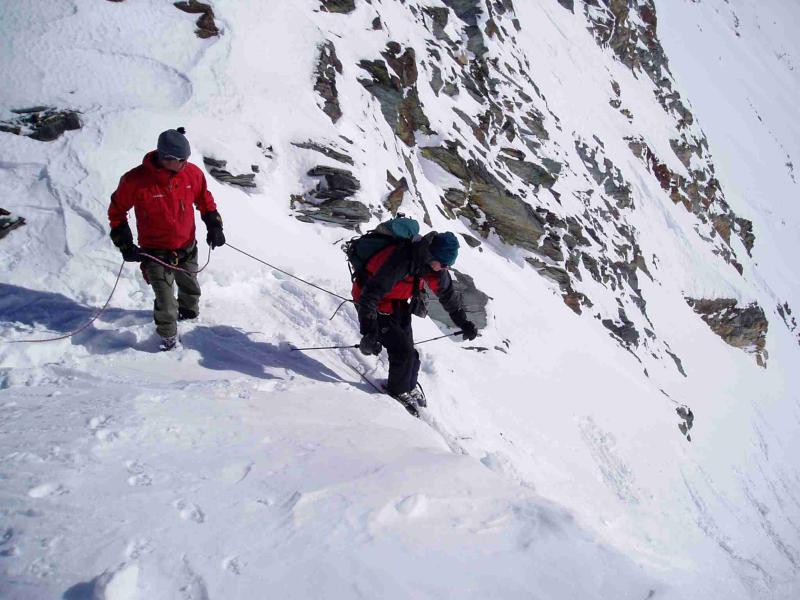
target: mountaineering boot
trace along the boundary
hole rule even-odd
[[[412,396],[412,392],[406,392],[393,396],[396,400],[404,406],[404,407],[412,416],[419,417],[419,413],[417,409],[417,406]]]
[[[408,392],[410,400],[414,402],[417,406],[423,408],[427,406],[426,399],[424,394],[421,388],[418,383],[418,387]]]
[[[160,351],[169,351],[175,348],[178,344],[178,340],[177,336],[162,337],[161,342],[159,347]]]
[[[179,307],[178,312],[178,321],[191,320],[195,319],[200,315],[197,311],[181,307]]]

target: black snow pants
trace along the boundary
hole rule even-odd
[[[420,364],[419,355],[413,344],[413,333],[411,325],[411,314],[407,304],[398,304],[393,314],[378,314],[379,340],[387,350],[389,362],[389,373],[387,385],[387,392],[395,396],[411,390],[416,387]]]

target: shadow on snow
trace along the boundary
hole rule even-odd
[[[294,372],[306,378],[326,382],[342,381],[341,377],[320,362],[299,352],[292,352],[286,347],[251,340],[246,333],[229,326],[207,326],[197,325],[180,337],[183,346],[201,353],[200,365],[208,369],[233,371],[261,379],[273,379],[280,376],[269,373],[267,369],[281,369]],[[44,339],[68,333],[78,328],[91,319],[97,309],[85,306],[61,294],[0,283],[0,322],[24,325],[30,327],[44,327],[49,331],[32,333],[29,339]],[[143,352],[154,353],[159,352],[156,334],[139,342],[133,332],[113,329],[99,329],[93,324],[68,340],[71,344],[84,347],[92,354],[108,354],[130,348]],[[113,324],[116,328],[143,325],[152,322],[152,312],[148,310],[129,310],[109,307],[98,317],[98,321]]]
[[[208,369],[236,371],[256,378],[269,379],[278,377],[265,372],[264,368],[281,369],[294,372],[306,378],[326,382],[342,381],[341,377],[320,362],[303,354],[289,351],[289,347],[251,340],[246,333],[229,326],[198,326],[181,336],[181,341],[184,347],[195,350],[201,354],[200,365]]]

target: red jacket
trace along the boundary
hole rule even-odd
[[[394,284],[394,273],[385,273],[386,279],[392,286],[389,291],[381,296],[376,308],[378,312],[390,314],[394,312],[393,301],[397,300],[406,301],[413,297],[414,275],[408,274]],[[365,282],[373,278],[398,247],[394,245],[390,245],[373,255],[367,263],[366,268],[367,276]],[[419,276],[419,287],[421,291],[426,284],[435,295],[440,296],[442,276],[446,276],[449,283],[449,275],[444,271],[437,272],[429,271]],[[355,302],[360,303],[363,288],[359,280],[354,280],[352,290],[352,295]]]
[[[128,211],[133,207],[137,225],[139,246],[147,249],[178,250],[186,247],[195,240],[195,221],[193,205],[204,215],[217,209],[213,197],[208,190],[204,173],[195,165],[187,162],[178,174],[159,167],[155,163],[156,151],[146,154],[140,165],[123,175],[117,189],[112,195],[108,215],[112,229],[126,221]]]

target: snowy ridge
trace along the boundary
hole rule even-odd
[[[796,465],[798,412],[797,338],[776,308],[800,305],[793,265],[800,214],[788,200],[798,192],[790,164],[799,153],[790,100],[798,89],[796,40],[774,22],[791,22],[797,11],[774,0],[757,9],[740,0],[657,1],[658,28],[681,99],[697,119],[688,132],[709,137],[707,154],[733,213],[754,223],[752,259],[735,226],[727,244],[722,233],[670,198],[653,170],[631,150],[629,138],[638,136],[673,173],[692,176],[669,142],[677,138],[675,115],[661,107],[650,77],[629,68],[594,38],[591,5],[552,0],[481,3],[477,22],[495,92],[474,95],[463,78],[481,51],[463,1],[358,1],[350,14],[321,12],[319,0],[212,3],[220,36],[201,40],[193,34],[196,17],[157,0],[8,4],[3,7],[1,121],[15,119],[12,109],[41,105],[80,110],[83,127],[46,143],[0,131],[0,204],[28,221],[0,241],[0,336],[3,342],[65,333],[87,321],[113,286],[120,258],[108,239],[105,210],[119,175],[140,162],[162,129],[186,125],[198,167],[203,156],[226,160],[230,173],[257,173],[255,192],[209,180],[232,244],[345,297],[350,284],[340,245],[355,232],[335,225],[298,221],[298,200],[319,182],[307,172],[318,165],[352,170],[372,226],[387,215],[387,171],[409,183],[400,209],[433,227],[478,239],[475,249],[463,242],[457,265],[489,297],[487,326],[473,345],[447,339],[420,346],[429,410],[420,421],[361,380],[353,368],[380,382],[388,366],[350,350],[293,352],[291,346],[354,345],[358,327],[351,306],[329,320],[340,301],[223,246],[202,275],[201,319],[181,326],[182,350],[159,354],[151,323],[151,293],[134,266],[127,265],[110,307],[92,327],[69,340],[47,344],[0,344],[0,598],[260,598],[264,597],[473,598],[793,598],[800,587],[800,478]],[[417,79],[402,90],[415,90],[429,125],[412,128],[410,145],[393,129],[359,62],[385,60],[389,41],[414,50]],[[428,156],[455,141],[460,159],[479,161],[519,202],[548,213],[539,240],[520,244],[473,194],[487,180],[461,178]],[[766,368],[710,331],[684,298],[731,298],[763,307],[769,322]],[[335,76],[342,116],[333,124],[314,89],[319,47],[332,41],[343,70]],[[526,162],[562,164],[554,184],[523,182],[526,166],[501,160],[503,146],[522,153]],[[573,218],[596,232],[571,270],[566,233]],[[637,345],[609,335],[604,319],[619,327],[621,308],[641,338]],[[348,154],[353,166],[292,144],[311,140]],[[442,334],[436,322],[415,320],[417,340]],[[435,92],[435,65],[459,93]],[[752,65],[743,94],[740,75],[728,58]],[[449,14],[439,38],[429,8]],[[689,405],[696,417],[687,441],[686,419],[675,412]],[[610,269],[605,280],[590,273],[591,258]],[[564,288],[547,268],[568,273],[570,290]],[[515,116],[516,138],[502,130],[507,116]],[[743,266],[740,275],[722,250]]]

